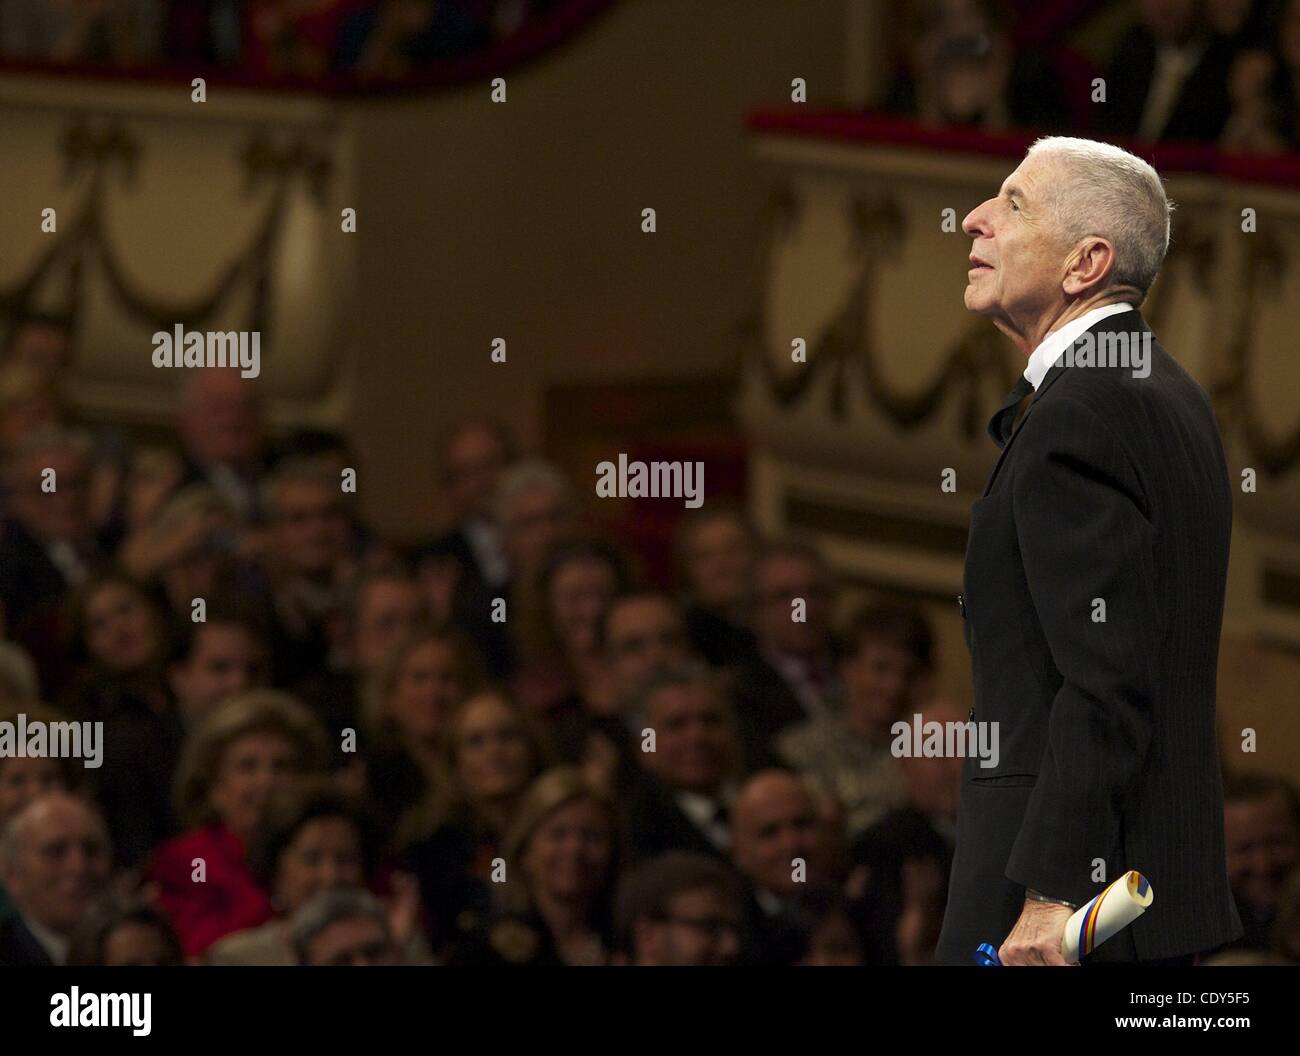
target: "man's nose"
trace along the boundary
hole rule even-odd
[[[985,208],[989,202],[985,201],[971,211],[962,221],[962,230],[968,237],[975,238],[987,234],[987,227],[985,217]]]

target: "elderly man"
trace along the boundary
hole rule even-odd
[[[66,963],[71,937],[80,918],[104,890],[109,879],[111,856],[109,841],[102,818],[88,802],[63,792],[54,792],[33,801],[11,818],[0,837],[0,877],[13,904],[14,913],[0,924],[0,966],[57,966]]]
[[[1138,311],[1169,245],[1169,206],[1159,177],[1148,164],[1110,144],[1050,137],[1036,142],[998,192],[967,215],[962,228],[973,240],[965,306],[992,319],[1028,359],[1024,375],[988,428],[1002,451],[972,515],[961,607],[975,674],[973,721],[998,730],[1001,753],[992,769],[965,758],[956,848],[939,956],[943,962],[970,964],[980,943],[994,944],[1004,964],[1065,964],[1060,948],[1063,925],[1074,909],[1131,868],[1148,876],[1156,896],[1151,909],[1085,961],[1187,962],[1241,933],[1225,870],[1222,787],[1215,740],[1215,683],[1232,514],[1229,479],[1211,405],[1204,391],[1157,341]],[[1034,393],[1017,426],[1012,423],[1016,404]]]
[[[752,775],[740,790],[734,805],[732,862],[750,884],[751,947],[747,959],[756,963],[793,964],[805,953],[816,915],[811,899],[826,892],[830,881],[826,858],[826,846],[815,799],[800,778],[786,771],[771,768]]]

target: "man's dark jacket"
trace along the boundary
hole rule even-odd
[[[995,465],[983,495],[972,507],[962,605],[974,676],[974,721],[998,723],[1000,758],[991,769],[968,755],[964,765],[956,847],[938,959],[969,965],[980,942],[1000,945],[1021,913],[1025,887],[1081,905],[1104,887],[1093,876],[1103,861],[1106,883],[1135,868],[1150,880],[1155,902],[1130,928],[1137,959],[1147,961],[1203,951],[1233,940],[1241,930],[1226,876],[1221,778],[1216,745],[1215,687],[1232,515],[1230,486],[1214,414],[1205,392],[1152,337],[1148,377],[1135,377],[1132,368],[1056,364],[1049,370]],[[1099,348],[1114,335],[1151,333],[1140,313],[1131,310],[1103,319],[1090,329]]]

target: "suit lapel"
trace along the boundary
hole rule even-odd
[[[1015,426],[1006,444],[1002,448],[990,474],[981,498],[988,496],[997,475],[1015,439],[1032,413],[1034,408],[1053,384],[1069,369],[1058,360],[1048,371],[1030,401],[1029,405]],[[1088,329],[1094,336],[1104,333],[1116,332],[1115,321],[1122,320],[1129,324],[1125,329],[1134,329],[1144,332],[1150,329],[1139,310],[1135,308],[1132,314],[1125,312],[1116,314],[1101,320]]]

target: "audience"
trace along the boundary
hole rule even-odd
[[[680,851],[671,851],[649,859],[626,876],[620,888],[616,908],[616,920],[627,963],[639,966],[729,966],[739,963],[744,937],[744,890],[733,871],[713,857]]]
[[[323,890],[300,908],[291,921],[289,935],[297,964],[311,966],[393,966],[403,963],[400,947],[392,932],[384,909],[374,897],[362,890]]]

